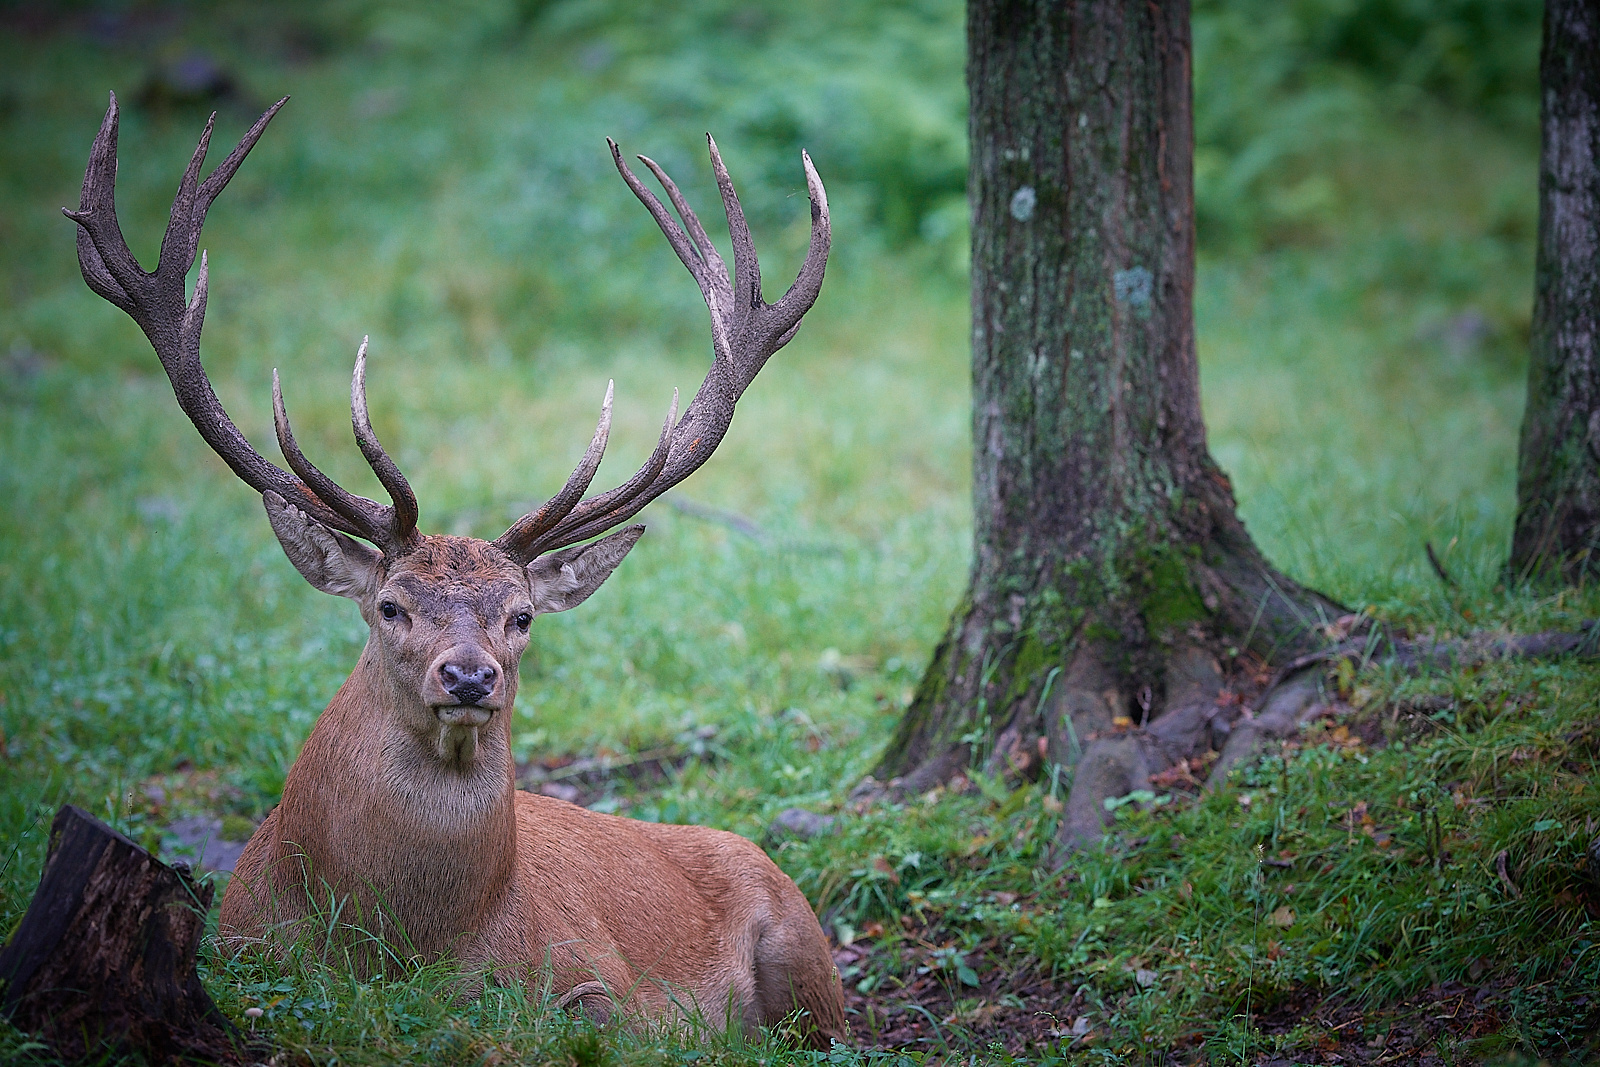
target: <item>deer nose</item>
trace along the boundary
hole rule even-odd
[[[446,662],[437,669],[444,689],[462,705],[474,705],[493,691],[498,671],[491,665],[467,665]]]

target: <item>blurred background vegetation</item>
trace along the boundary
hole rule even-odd
[[[603,592],[575,614],[544,619],[525,667],[516,733],[521,754],[709,744],[723,760],[628,811],[757,833],[780,807],[834,803],[872,763],[963,584],[969,553],[964,28],[958,0],[523,0],[0,3],[0,777],[1,929],[21,914],[43,858],[37,814],[72,798],[147,833],[186,802],[257,819],[366,635],[352,607],[309,590],[283,560],[255,500],[204,447],[179,412],[142,335],[80,281],[67,220],[109,88],[124,100],[118,209],[134,252],[152,258],[178,176],[209,109],[220,110],[213,163],[272,99],[294,96],[212,212],[206,363],[227,408],[264,453],[270,450],[269,372],[278,366],[303,446],[347,486],[378,493],[349,439],[343,398],[356,343],[372,334],[370,385],[376,427],[419,491],[425,530],[492,535],[561,483],[587,441],[607,377],[618,379],[617,428],[600,481],[624,479],[650,446],[673,386],[693,389],[709,348],[699,294],[609,163],[604,136],[661,161],[719,234],[703,134],[714,132],[747,207],[774,298],[802,258],[808,220],[798,150],[809,149],[828,187],[836,240],[822,302],[746,396],[720,455],[676,494],[699,508],[651,507],[649,534]],[[1536,222],[1538,3],[1533,0],[1195,0],[1199,348],[1210,437],[1257,542],[1290,574],[1355,606],[1436,629],[1570,622],[1576,601],[1522,599],[1498,586],[1510,530]],[[1430,540],[1460,586],[1447,590],[1424,561]],[[151,800],[152,775],[199,784]]]
[[[143,338],[122,315],[83,287],[59,207],[72,202],[107,89],[117,88],[126,106],[119,206],[132,247],[153,256],[173,184],[208,109],[220,107],[220,146],[275,97],[294,97],[213,213],[207,366],[246,432],[270,442],[265,382],[282,367],[290,404],[316,455],[344,479],[368,485],[340,413],[350,352],[372,334],[378,426],[419,485],[426,526],[489,535],[561,481],[610,376],[618,377],[620,428],[604,477],[623,477],[674,386],[692,387],[706,345],[703,307],[652,223],[612,173],[603,138],[651,154],[715,217],[701,137],[718,137],[765,254],[769,292],[787,282],[806,233],[799,149],[811,152],[829,186],[837,234],[829,283],[801,339],[772,364],[746,402],[722,457],[682,492],[752,519],[770,532],[765,544],[656,506],[662,529],[613,584],[611,606],[551,621],[535,673],[584,680],[547,698],[604,712],[547,728],[621,740],[633,718],[620,707],[691,703],[707,689],[707,641],[736,622],[743,638],[709,640],[727,670],[825,651],[896,665],[894,692],[918,670],[967,563],[963,7],[954,0],[658,3],[641,0],[0,5],[0,343],[7,351],[0,525],[6,735],[22,746],[43,726],[26,709],[64,685],[154,659],[209,691],[252,642],[263,675],[287,648],[325,666],[311,675],[284,671],[298,715],[281,740],[281,764],[347,660],[359,633],[345,607],[304,591],[277,558],[251,497],[221,475],[169,399]],[[1195,13],[1196,180],[1202,255],[1197,316],[1213,451],[1235,478],[1244,515],[1266,551],[1295,576],[1351,603],[1415,606],[1441,596],[1421,552],[1432,539],[1448,566],[1473,589],[1496,583],[1510,516],[1536,213],[1538,4],[1528,0],[1199,0]],[[144,742],[165,753],[248,743],[209,734],[172,748],[162,729]],[[248,705],[263,699],[247,684],[227,690]]]

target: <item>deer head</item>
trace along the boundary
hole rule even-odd
[[[372,632],[360,665],[395,724],[426,744],[446,764],[471,764],[481,730],[498,720],[496,735],[506,736],[520,661],[534,617],[575,607],[598,589],[644,532],[640,524],[613,531],[704,463],[727,432],[737,400],[770,356],[790,340],[820,292],[831,237],[825,191],[807,154],[801,153],[813,212],[810,248],[797,280],[775,305],[762,300],[759,265],[739,201],[713,139],[707,142],[731,234],[735,264],[731,274],[675,184],[655,162],[641,156],[676,208],[681,224],[627,166],[615,142],[607,140],[620,175],[652,215],[701,290],[710,314],[714,357],[709,371],[681,419],[676,392],[658,443],[632,479],[608,491],[585,498],[603,455],[610,425],[613,390],[609,385],[593,441],[562,489],[494,540],[419,534],[416,496],[371,429],[365,394],[366,340],[357,353],[351,391],[352,424],[358,446],[390,498],[388,506],[348,492],[308,461],[295,442],[275,370],[272,389],[276,432],[289,472],[258,455],[224,411],[200,362],[199,343],[207,299],[208,267],[203,252],[192,298],[185,298],[185,277],[195,258],[206,213],[287,98],[270,107],[211,176],[198,181],[216,116],[208,121],[176,195],[155,272],[142,270],[124,242],[115,212],[118,107],[113,93],[89,160],[78,210],[63,210],[79,227],[77,244],[82,275],[92,290],[127,312],[143,330],[170,378],[177,401],[205,440],[242,480],[262,494],[269,521],[290,561],[313,587],[355,600]]]

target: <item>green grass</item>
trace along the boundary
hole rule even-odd
[[[809,146],[830,189],[837,249],[820,305],[749,391],[719,455],[678,492],[759,523],[762,540],[657,503],[644,513],[650,532],[602,592],[577,612],[543,619],[524,665],[516,744],[525,756],[706,742],[714,753],[646,791],[621,787],[609,801],[637,817],[716,824],[759,839],[775,813],[794,804],[840,814],[838,834],[774,851],[840,937],[884,927],[850,984],[889,993],[919,965],[945,981],[959,1010],[925,1052],[991,1054],[963,1028],[981,1006],[964,977],[1033,966],[1092,1001],[1095,1038],[1037,1046],[1030,1056],[1133,1061],[1176,1042],[1223,1062],[1270,1045],[1246,1016],[1305,986],[1380,1002],[1467,974],[1509,977],[1525,990],[1494,1047],[1563,1055],[1581,1019],[1558,1006],[1595,967],[1579,859],[1600,811],[1594,788],[1594,672],[1578,664],[1499,666],[1411,680],[1375,673],[1346,681],[1386,747],[1310,735],[1208,797],[1123,813],[1105,848],[1075,858],[1062,878],[1043,864],[1063,783],[981,790],[857,812],[844,801],[889,733],[966,578],[970,533],[959,4],[826,5],[688,6],[672,16],[619,4],[465,4],[429,23],[429,7],[215,7],[129,25],[109,44],[72,19],[43,34],[0,34],[1,138],[0,225],[0,708],[0,929],[17,922],[37,881],[50,813],[72,800],[149,840],[186,806],[258,819],[366,636],[351,606],[307,588],[282,557],[257,502],[195,438],[136,328],[82,286],[60,205],[72,203],[108,87],[134,98],[149,52],[200,43],[231,63],[253,97],[294,96],[213,213],[206,360],[221,397],[248,436],[269,451],[269,373],[276,366],[308,454],[357,492],[378,492],[348,437],[342,397],[359,337],[373,335],[369,383],[376,427],[419,491],[425,529],[491,536],[561,483],[587,441],[608,377],[619,383],[613,444],[599,480],[620,481],[649,449],[672,388],[697,384],[708,349],[698,294],[608,163],[604,135],[664,162],[697,205],[714,203],[699,134],[712,129],[748,202],[773,295],[800,262],[807,230],[797,147]],[[1503,585],[1530,298],[1536,140],[1526,122],[1457,96],[1396,93],[1366,67],[1226,81],[1240,25],[1202,4],[1199,331],[1206,419],[1251,531],[1280,566],[1351,605],[1435,633],[1568,626],[1600,609],[1593,590],[1541,595]],[[784,1044],[593,1032],[513,988],[461,998],[437,968],[364,984],[314,962],[205,958],[207,986],[228,1012],[264,1006],[260,1027],[305,1062],[808,1062]],[[133,248],[149,257],[202,114],[129,109],[123,122],[119,208]],[[1430,540],[1459,584],[1444,588],[1422,554]],[[1492,861],[1504,849],[1523,895],[1510,899]],[[253,117],[240,107],[220,117],[219,146]],[[171,795],[159,806],[139,786],[159,774]],[[20,1035],[0,1030],[0,1055],[25,1056]]]

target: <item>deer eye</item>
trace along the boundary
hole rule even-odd
[[[387,620],[392,620],[396,618],[400,615],[400,610],[398,606],[391,601],[385,601],[380,604],[379,610],[382,616]]]
[[[531,624],[533,618],[531,613],[525,611],[517,614],[512,620],[517,629],[523,632],[527,632]]]

